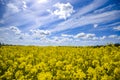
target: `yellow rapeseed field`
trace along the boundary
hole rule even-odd
[[[113,45],[114,46],[95,47],[97,48],[91,47],[49,47],[51,46],[46,47],[28,46],[1,46],[0,49],[0,80],[120,80],[120,46],[117,47]]]

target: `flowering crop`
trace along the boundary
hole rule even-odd
[[[25,46],[1,46],[0,49],[0,80],[119,80],[120,78],[120,46],[117,47],[113,45],[112,46],[98,47],[95,48],[91,47],[49,47],[45,47]]]

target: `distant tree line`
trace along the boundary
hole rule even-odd
[[[97,47],[113,46],[113,45],[117,47],[120,46],[120,43],[115,43],[114,45],[113,43],[107,44],[107,45],[95,45],[95,46],[88,46],[88,47],[94,47],[94,48],[97,48]],[[0,42],[0,46],[17,46],[17,45],[13,45],[13,44],[5,44],[5,43],[2,43]],[[82,46],[69,46],[69,47],[76,47],[77,48],[77,47],[82,47]],[[58,46],[58,47],[65,47],[65,46]],[[20,46],[20,45],[19,45]],[[66,46],[67,47],[67,46]]]
[[[12,44],[8,44],[2,43],[0,41],[0,46],[14,46]]]
[[[92,47],[100,47],[111,46],[116,46],[116,47],[120,46],[120,43],[113,43],[115,44],[112,43],[105,45],[97,45]]]

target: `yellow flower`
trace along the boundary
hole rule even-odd
[[[86,79],[86,75],[81,69],[77,70],[76,74],[75,72],[74,74],[75,78],[77,79],[84,80],[85,77]]]
[[[38,80],[52,80],[52,74],[49,72],[42,72],[37,75]]]

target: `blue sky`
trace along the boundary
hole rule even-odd
[[[118,0],[0,0],[0,42],[8,44],[27,45],[55,45],[72,45],[76,46],[95,45],[101,45],[109,43],[120,43],[120,1]]]

